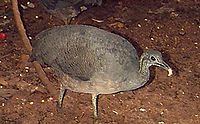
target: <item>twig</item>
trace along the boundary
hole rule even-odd
[[[30,41],[27,36],[26,33],[23,23],[21,19],[20,14],[18,7],[18,1],[16,0],[12,0],[12,7],[15,21],[16,25],[17,28],[21,37],[21,39],[23,43],[26,50],[30,53],[32,52],[32,45],[31,47]],[[52,95],[55,95],[56,94],[56,90],[53,87],[51,83],[48,79],[40,64],[38,62],[34,61],[33,64],[39,77],[43,83],[47,88],[48,92]]]
[[[26,34],[26,32],[24,28],[23,23],[21,19],[20,14],[18,7],[18,3],[17,0],[12,0],[12,8],[13,6],[12,10],[13,8],[14,19],[16,23],[16,26],[18,30],[21,37],[21,39],[24,45],[26,50],[30,53],[31,53],[32,49],[32,47],[28,38]]]

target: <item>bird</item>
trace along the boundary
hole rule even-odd
[[[111,94],[125,91],[129,91],[137,89],[145,85],[150,77],[150,73],[149,66],[157,66],[162,68],[168,71],[168,76],[172,76],[172,68],[163,60],[162,55],[159,51],[151,49],[145,50],[139,58],[137,52],[131,43],[127,40],[121,36],[93,26],[87,25],[64,25],[62,26],[57,26],[43,31],[36,35],[31,56],[31,59],[37,61],[42,64],[45,64],[53,69],[60,83],[60,93],[58,99],[58,106],[61,107],[65,91],[68,90],[76,92],[84,93],[88,93],[92,95],[93,115],[96,119],[98,116],[97,99],[100,94]]]
[[[74,17],[75,17],[83,11],[87,10],[88,7],[95,6],[95,5],[100,6],[102,5],[102,0],[42,0],[40,1],[43,6],[45,10],[57,18],[58,18],[64,21],[65,24],[69,24]]]

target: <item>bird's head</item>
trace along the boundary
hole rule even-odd
[[[168,76],[171,76],[172,74],[172,70],[168,64],[163,61],[162,56],[160,52],[155,50],[150,49],[146,51],[142,54],[140,61],[140,66],[142,67],[144,66],[148,68],[149,67],[153,65],[160,67],[168,71]]]

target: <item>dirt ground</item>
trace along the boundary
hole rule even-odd
[[[82,13],[72,21],[72,24],[89,24],[121,35],[129,40],[137,49],[139,54],[146,48],[151,48],[162,51],[165,60],[173,69],[174,75],[167,77],[167,72],[158,68],[151,68],[151,79],[147,85],[137,90],[108,95],[100,95],[99,100],[99,119],[94,123],[105,124],[200,124],[200,1],[196,0],[138,0],[105,0],[102,6],[98,7],[94,7]],[[10,0],[0,0],[0,32],[6,34],[8,38],[0,40],[0,124],[74,124],[78,123],[85,124],[90,124],[94,122],[92,117],[93,113],[90,94],[75,93],[70,91],[66,93],[63,106],[62,111],[57,111],[56,106],[56,97],[51,96],[46,92],[46,88],[39,79],[37,74],[31,63],[27,62],[27,57],[14,23]],[[52,26],[65,24],[61,20],[54,17],[47,13],[40,4],[38,0],[31,0],[32,6],[27,5],[27,0],[20,0],[22,18],[30,40],[39,32]],[[59,84],[54,77],[54,75],[49,68],[44,68],[48,76],[59,95]]]

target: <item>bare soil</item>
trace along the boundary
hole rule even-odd
[[[93,117],[93,113],[90,94],[77,93],[69,91],[66,93],[62,110],[57,111],[56,104],[57,97],[48,94],[44,85],[39,79],[37,74],[31,63],[26,61],[28,58],[21,42],[20,37],[14,23],[10,0],[1,0],[0,5],[0,32],[6,34],[8,38],[0,40],[0,124],[74,124],[78,123],[85,124],[96,123],[103,124],[200,124],[200,1],[196,0],[156,0],[152,1],[140,0],[105,0],[102,6],[90,8],[82,13],[72,21],[72,24],[86,24],[98,27],[120,35],[126,38],[137,48],[139,55],[147,48],[151,48],[162,51],[165,61],[170,64],[174,71],[174,75],[167,77],[167,72],[158,68],[151,68],[151,79],[147,85],[137,90],[108,95],[100,95],[99,100],[99,118],[95,123]],[[29,37],[32,40],[36,34],[43,30],[56,25],[63,25],[64,23],[59,19],[52,16],[43,9],[38,0],[31,0],[34,6],[27,7],[27,0],[20,0],[20,5],[26,6],[20,8],[23,21]],[[52,71],[45,66],[44,70],[51,81],[55,89],[59,92],[59,82],[57,82]]]

